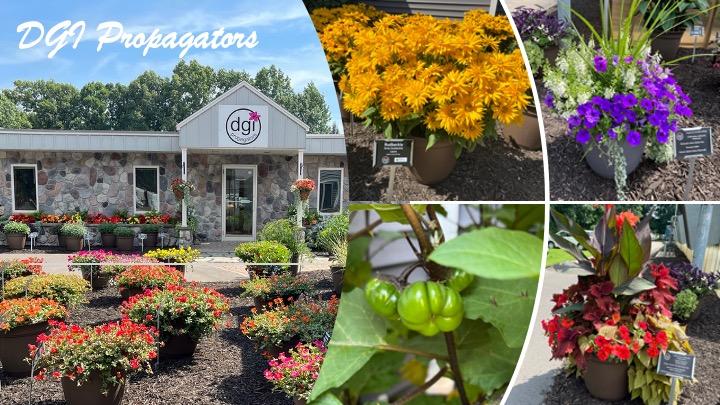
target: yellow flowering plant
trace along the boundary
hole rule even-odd
[[[200,257],[200,251],[191,247],[181,248],[171,248],[157,249],[147,252],[144,256],[152,259],[156,259],[162,262],[173,263],[188,263],[193,261]]]
[[[467,12],[463,21],[440,20],[426,15],[389,15],[354,35],[346,70],[339,83],[346,109],[365,120],[365,125],[374,127],[388,138],[404,138],[412,135],[428,137],[428,149],[441,139],[448,139],[456,143],[456,156],[464,150],[472,150],[483,137],[495,135],[495,120],[507,124],[519,122],[530,101],[528,94],[530,84],[522,56],[517,46],[510,23],[506,16],[492,16],[481,10]]]

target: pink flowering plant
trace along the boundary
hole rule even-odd
[[[105,274],[114,276],[122,272],[133,263],[146,262],[155,262],[158,260],[152,259],[148,259],[136,254],[125,255],[123,254],[116,254],[111,251],[101,250],[95,250],[93,251],[81,251],[68,256],[68,270],[73,271],[80,270],[84,275],[89,274],[91,266],[95,274]],[[79,264],[92,264],[94,263],[118,263],[116,264],[105,264],[101,266],[76,265]]]
[[[288,353],[282,353],[276,358],[269,361],[269,368],[264,372],[265,378],[273,384],[275,390],[284,392],[287,395],[292,398],[307,400],[318,377],[321,366],[327,349],[320,340],[310,344],[298,343],[294,348],[289,350]]]
[[[315,183],[312,179],[302,178],[304,179],[299,179],[295,181],[291,187],[291,191],[296,192],[312,192],[315,188]]]

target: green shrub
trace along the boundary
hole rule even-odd
[[[85,301],[85,294],[89,289],[89,283],[80,277],[72,275],[56,274],[46,274],[42,275],[34,275],[15,278],[5,283],[4,299],[25,297],[27,286],[27,298],[45,298],[54,300],[66,306],[71,306]]]
[[[318,235],[318,241],[320,246],[327,251],[329,252],[335,242],[341,239],[346,239],[347,237],[349,226],[349,215],[345,212],[334,216],[326,220],[323,228]]]
[[[689,290],[684,290],[676,295],[676,299],[673,305],[672,310],[674,315],[678,318],[684,320],[688,320],[696,310],[698,305],[698,297],[693,291]]]
[[[302,255],[308,253],[309,249],[303,240],[298,240],[297,236],[299,235],[300,229],[295,222],[289,219],[280,219],[266,223],[259,234],[259,239],[262,241],[275,241],[280,243],[289,249],[292,255]]]
[[[13,221],[9,221],[4,225],[3,230],[5,234],[23,234],[28,235],[30,232],[30,228],[27,224],[20,222]]]
[[[118,226],[117,224],[109,223],[102,223],[97,227],[98,231],[102,234],[112,234],[114,231]]]
[[[115,236],[120,237],[134,237],[135,233],[133,229],[129,227],[123,226],[118,226],[113,232]]]
[[[288,248],[279,242],[278,241],[263,241],[242,243],[236,247],[235,252],[236,256],[246,263],[289,263],[291,258],[292,254]]]
[[[141,229],[141,233],[147,233],[145,234],[152,233],[158,233],[160,228],[159,225],[155,224],[143,224],[140,229]]]
[[[61,235],[68,237],[83,238],[86,232],[86,229],[84,225],[77,223],[66,223],[61,226],[59,231]]]

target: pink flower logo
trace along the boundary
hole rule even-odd
[[[260,115],[259,113],[254,111],[250,111],[249,114],[249,120],[252,121],[259,121],[260,119]]]

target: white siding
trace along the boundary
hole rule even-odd
[[[446,18],[461,19],[466,11],[481,8],[490,11],[493,3],[499,7],[497,0],[368,0],[363,2],[391,13],[416,13],[427,14],[442,18]]]
[[[0,150],[25,150],[48,151],[73,151],[104,152],[110,151],[127,152],[179,152],[179,138],[177,133],[165,132],[78,131],[58,130],[0,130]]]

